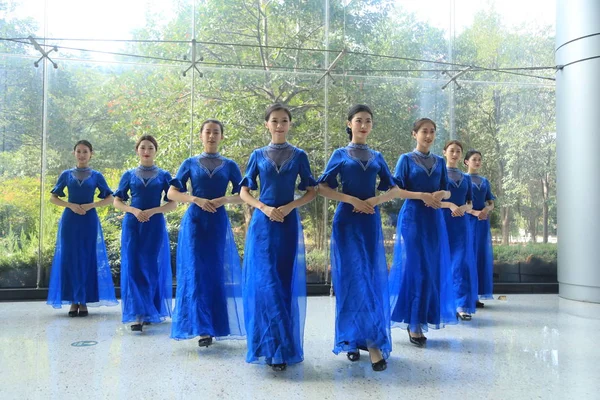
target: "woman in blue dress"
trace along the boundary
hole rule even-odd
[[[491,190],[491,186],[488,180],[478,174],[482,164],[482,156],[480,152],[476,150],[471,150],[466,153],[464,161],[473,184],[473,208],[469,213],[469,217],[472,229],[478,280],[478,291],[479,299],[493,299],[493,252],[489,214],[494,208],[494,203],[495,197]],[[477,308],[483,308],[485,304],[478,300],[476,304]]]
[[[243,267],[244,297],[244,310],[248,347],[246,362],[258,362],[262,359],[276,371],[284,371],[288,364],[303,362],[303,340],[306,305],[306,271],[303,233],[297,208],[313,200],[316,195],[316,182],[312,176],[307,155],[304,151],[289,144],[286,140],[292,117],[288,107],[276,103],[266,109],[265,124],[273,139],[268,146],[254,150],[250,156],[243,181],[240,196],[244,202],[255,208],[247,233]],[[299,175],[300,179],[298,189],[306,192],[302,197],[295,199],[296,180]],[[258,200],[249,191],[258,189],[257,176],[260,180],[260,195]]]
[[[101,173],[91,169],[88,165],[93,153],[92,144],[85,140],[79,140],[73,148],[78,167],[62,172],[56,185],[52,190],[51,203],[65,208],[59,223],[55,252],[51,270],[47,303],[55,308],[61,308],[62,304],[71,304],[68,316],[88,316],[87,306],[117,305],[111,271],[108,261],[105,244],[99,219],[95,208],[111,204],[113,200],[112,193]],[[64,188],[68,188],[68,202],[58,197],[65,197]],[[98,189],[100,201],[94,202],[94,194]]]
[[[457,166],[462,159],[463,149],[462,143],[456,140],[450,140],[444,147],[444,153],[449,181],[449,189],[451,196],[448,200],[442,203],[447,230],[450,248],[450,252],[453,275],[454,289],[456,296],[456,307],[457,317],[464,321],[471,320],[477,299],[477,273],[473,247],[473,238],[471,225],[469,220],[468,213],[472,208],[472,200],[473,194],[470,176],[462,172]]]
[[[114,194],[115,198],[114,203],[115,208],[126,213],[122,223],[121,246],[121,289],[122,323],[134,322],[130,327],[132,331],[142,331],[144,324],[163,322],[170,315],[172,296],[172,276],[169,241],[164,214],[175,209],[177,204],[166,197],[171,177],[170,173],[157,167],[154,163],[158,145],[154,137],[150,135],[144,135],[138,139],[135,149],[140,159],[140,166],[127,171],[121,177],[118,189]],[[125,203],[131,198],[130,204]],[[165,203],[161,205],[163,198]]]
[[[366,144],[373,125],[373,114],[368,106],[359,104],[352,107],[348,113],[347,132],[351,141],[346,147],[335,150],[319,180],[319,194],[327,198],[339,201],[333,220],[331,247],[332,280],[336,297],[336,321],[334,353],[347,352],[347,358],[353,362],[360,360],[360,349],[369,351],[373,371],[384,371],[387,366],[386,360],[391,352],[390,313],[388,286],[388,269],[385,254],[380,212],[377,205],[397,197],[409,197],[414,195],[398,188],[383,156]],[[338,175],[342,185],[341,193],[335,190],[339,186]],[[376,190],[388,192],[376,197]]]
[[[432,120],[425,118],[416,121],[413,126],[412,135],[417,143],[416,149],[412,152],[401,155],[396,166],[394,176],[400,188],[414,192],[421,192],[421,200],[409,199],[405,201],[399,214],[393,262],[390,273],[391,319],[394,327],[407,328],[410,342],[418,346],[423,346],[427,340],[423,333],[430,328],[436,329],[443,328],[446,324],[457,323],[455,312],[455,303],[449,247],[444,217],[441,208],[441,200],[449,198],[447,171],[443,158],[431,153],[430,149],[435,139],[436,125]]]
[[[238,194],[241,174],[237,163],[219,154],[218,149],[224,133],[224,128],[220,120],[208,119],[201,125],[201,138],[204,145],[204,152],[198,156],[190,157],[182,163],[176,177],[170,182],[169,197],[176,201],[190,204],[182,220],[179,232],[177,254],[177,290],[172,322],[171,338],[178,340],[189,339],[199,336],[198,346],[207,347],[213,343],[213,339],[243,338],[245,334],[243,320],[241,272],[240,261],[229,220],[224,204],[238,204],[242,202]],[[188,181],[192,184],[192,194],[186,194]],[[232,186],[231,197],[225,194],[230,182]]]

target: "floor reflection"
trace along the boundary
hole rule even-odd
[[[305,361],[279,374],[262,365],[244,363],[245,341],[219,341],[208,348],[198,348],[197,340],[177,341],[169,339],[170,322],[144,327],[144,333],[134,333],[120,323],[119,307],[92,309],[88,318],[68,318],[65,310],[55,311],[41,302],[0,303],[0,375],[2,379],[0,399],[92,398],[189,399],[204,398],[267,399],[358,398],[395,399],[401,397],[424,398],[562,398],[596,398],[600,387],[600,350],[594,341],[600,328],[600,305],[564,303],[554,295],[508,295],[506,301],[488,301],[484,310],[478,310],[472,321],[429,332],[426,348],[418,348],[410,344],[405,331],[393,330],[393,351],[386,371],[378,374],[372,371],[367,353],[362,353],[360,361],[351,364],[342,353],[337,357],[331,352],[334,326],[335,298],[309,297],[305,338]],[[71,346],[75,342],[98,342],[88,346]]]

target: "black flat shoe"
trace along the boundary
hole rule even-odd
[[[426,340],[427,339],[423,337],[419,337],[419,338],[411,336],[410,334],[410,330],[411,329],[407,328],[408,336],[409,334],[409,339],[411,343],[421,347],[423,346]],[[422,339],[424,338],[424,340]]]
[[[199,339],[198,343],[199,347],[210,347],[208,346],[212,345],[213,341],[212,337],[206,337],[208,338],[203,338]]]
[[[134,324],[130,326],[131,331],[142,332],[143,326],[144,325],[137,323],[139,324]]]
[[[286,370],[287,366],[287,364],[283,363],[281,364],[272,364],[271,367],[274,371],[281,372]]]
[[[372,363],[372,370],[378,372],[383,371],[387,368],[387,364],[386,360],[382,358],[382,359],[375,363]]]
[[[351,362],[355,362],[359,360],[360,360],[360,354],[357,350],[356,352],[347,352],[347,357]]]
[[[81,311],[83,310],[79,310],[78,312],[78,316],[81,317],[87,317],[89,314],[87,310]]]
[[[477,301],[476,304],[476,308],[484,308],[484,303],[483,303],[479,301]]]

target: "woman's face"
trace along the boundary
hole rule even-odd
[[[201,139],[204,145],[206,151],[210,153],[216,153],[218,149],[220,143],[223,138],[220,125],[216,123],[212,122],[207,122],[203,127],[201,133]]]
[[[363,111],[355,114],[349,122],[348,120],[348,127],[350,127],[352,131],[352,141],[358,143],[366,143],[366,140],[372,129],[373,122],[372,121],[372,117],[370,113]]]
[[[429,122],[424,122],[419,128],[417,132],[413,131],[412,134],[416,141],[417,141],[418,147],[428,152],[435,139],[436,133],[435,128],[433,124]]]
[[[443,153],[446,158],[448,163],[455,166],[462,158],[462,148],[458,145],[454,143],[445,148],[444,153]]]
[[[140,163],[146,165],[152,165],[154,162],[157,150],[153,143],[148,140],[144,140],[140,142],[136,151],[140,160]]]
[[[265,123],[265,125],[271,134],[273,139],[277,139],[278,142],[283,142],[286,140],[286,136],[289,130],[291,123],[289,116],[285,110],[276,110],[271,113],[268,120]]]
[[[75,157],[77,164],[78,167],[83,168],[87,167],[92,156],[92,152],[89,147],[83,144],[78,144],[80,145],[77,145],[73,153]]]

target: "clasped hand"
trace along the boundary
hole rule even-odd
[[[358,198],[353,199],[350,204],[354,206],[353,213],[375,214],[375,207],[378,203],[376,197],[372,197],[366,200],[362,200]]]
[[[134,209],[132,213],[136,217],[138,221],[144,223],[144,222],[148,222],[150,220],[151,216],[155,214],[155,210],[154,212],[153,209],[144,210]]]
[[[421,199],[425,204],[428,208],[429,207],[436,209],[439,209],[441,206],[441,201],[445,195],[445,191],[435,191],[437,192],[429,193],[422,193],[421,198]]]
[[[459,206],[454,205],[456,204],[451,203],[450,210],[451,208],[451,215],[454,217],[461,217],[465,215],[467,207],[467,205]]]
[[[276,208],[275,207],[265,206],[260,209],[267,216],[268,216],[271,221],[278,222],[284,222],[285,217],[295,208],[289,204],[287,204]]]
[[[203,210],[207,212],[214,213],[216,212],[218,208],[222,206],[225,202],[223,197],[216,198],[211,200],[202,198],[195,197],[193,202]]]
[[[84,215],[90,210],[94,208],[94,203],[87,203],[85,204],[71,204],[69,207],[73,212],[79,215]]]

